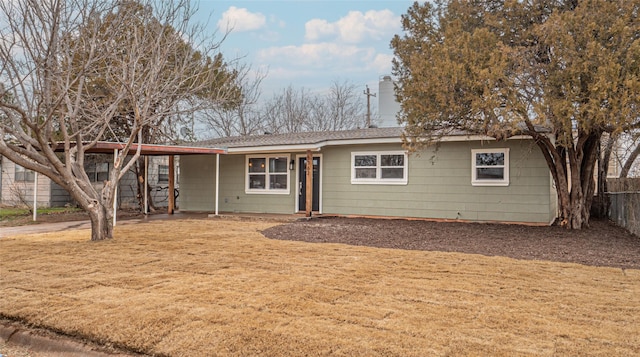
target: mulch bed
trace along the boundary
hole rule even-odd
[[[476,223],[439,222],[392,219],[349,218],[337,217],[321,217],[314,219],[276,226],[261,232],[266,236],[273,239],[301,241],[319,243],[340,243],[352,245],[399,249],[469,253],[490,256],[502,256],[520,259],[578,263],[591,266],[605,266],[626,269],[640,269],[640,239],[621,228],[608,221],[591,220],[591,228],[578,231],[571,231],[557,226],[545,227]]]

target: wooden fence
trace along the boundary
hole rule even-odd
[[[635,235],[640,236],[640,178],[621,178],[617,179],[608,179],[607,182],[610,205],[609,218],[619,225],[625,228]]]

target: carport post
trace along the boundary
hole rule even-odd
[[[37,198],[38,178],[38,173],[36,170],[34,173],[34,179],[33,198],[33,221],[37,221]]]
[[[168,202],[168,209],[167,214],[174,214],[175,202],[175,196],[174,192],[175,186],[174,182],[175,178],[174,159],[174,155],[169,155],[169,173]]]
[[[148,214],[148,156],[145,155],[144,160],[144,167],[145,172],[144,181],[144,215]]]
[[[117,222],[117,204],[118,188],[119,180],[115,179],[115,185],[113,201],[113,227],[115,227]],[[118,152],[118,148],[114,149],[114,168],[117,161]]]
[[[219,180],[220,174],[219,176],[220,162],[220,153],[216,154],[216,173],[215,194],[215,215],[218,216],[219,214]]]
[[[306,200],[305,204],[306,212],[306,217],[312,217],[313,187],[313,155],[311,150],[307,150],[306,155]]]

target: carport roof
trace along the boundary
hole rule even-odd
[[[184,155],[209,154],[225,154],[227,153],[226,149],[205,147],[180,146],[153,144],[141,144],[141,155],[150,156]],[[103,153],[108,154],[113,153],[116,149],[120,150],[125,147],[125,143],[109,142],[105,142],[101,141],[96,143],[93,147],[85,151],[87,153]],[[135,143],[131,145],[130,152],[135,152],[140,144]],[[58,144],[56,151],[63,151],[64,147],[63,144]]]

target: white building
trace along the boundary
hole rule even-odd
[[[379,81],[378,104],[379,117],[377,123],[376,122],[377,127],[398,127],[397,115],[400,110],[400,105],[396,100],[394,89],[394,82],[391,76],[386,75],[381,77]]]

